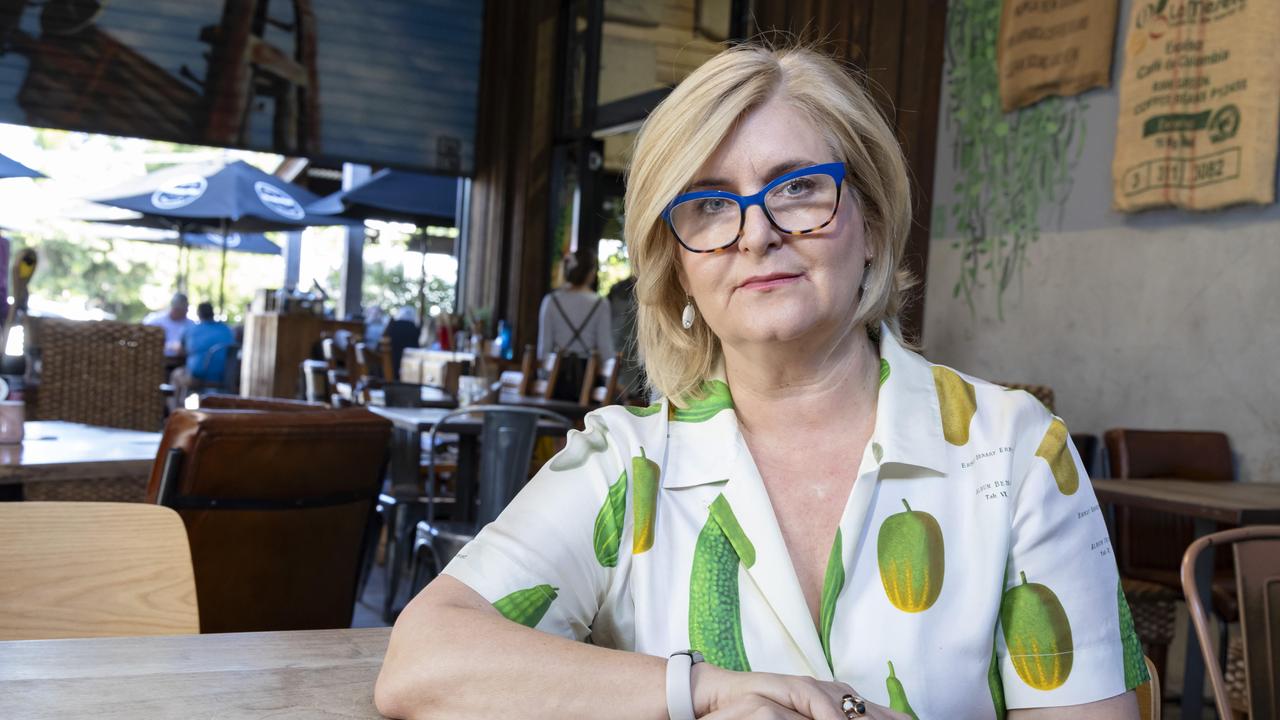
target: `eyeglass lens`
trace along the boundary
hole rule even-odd
[[[829,221],[836,208],[837,186],[835,179],[827,174],[818,173],[793,178],[771,189],[765,196],[764,205],[773,222],[784,232],[799,233],[814,229]],[[672,226],[681,241],[693,250],[713,250],[731,244],[737,237],[742,222],[743,210],[735,199],[723,197],[705,197],[685,201],[675,206],[670,215]]]

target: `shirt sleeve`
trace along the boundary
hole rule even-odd
[[[1010,546],[996,642],[996,649],[1006,705],[1008,709],[1078,705],[1118,696],[1148,680],[1145,662],[1122,590],[1103,514],[1065,424],[1036,404],[1037,411],[1019,440],[1018,452],[1025,471],[1015,488]]]
[[[630,553],[619,553],[625,520],[627,478],[623,456],[601,418],[589,414],[586,433],[571,431],[565,449],[551,459],[494,522],[484,528],[443,570],[487,599],[509,620],[578,641],[588,637],[620,561],[629,563]]]

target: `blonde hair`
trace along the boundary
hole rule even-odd
[[[898,315],[913,279],[900,267],[911,219],[910,192],[905,162],[898,141],[871,98],[849,71],[828,56],[807,47],[772,48],[750,42],[723,51],[694,71],[651,113],[638,134],[628,174],[625,202],[625,237],[637,278],[637,341],[651,386],[679,404],[696,393],[720,360],[720,342],[701,319],[687,332],[680,323],[686,297],[678,278],[680,248],[661,215],[670,200],[685,187],[743,115],[778,93],[811,119],[847,170],[845,181],[865,220],[867,245],[872,256],[864,290],[852,323],[876,333],[882,320],[898,335]]]

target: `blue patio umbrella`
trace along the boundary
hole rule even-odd
[[[180,233],[216,231],[219,235],[228,236],[233,232],[254,232],[295,230],[314,225],[350,224],[349,220],[340,217],[309,212],[305,208],[319,198],[305,189],[264,172],[242,161],[228,163],[210,162],[185,165],[164,169],[130,181],[91,199],[97,202],[138,212],[155,224],[172,228]],[[222,245],[222,276],[219,289],[219,308],[223,307],[225,299],[224,287],[227,243]]]
[[[269,240],[263,235],[259,233],[230,233],[224,237],[217,233],[186,233],[181,236],[182,243],[187,247],[223,249],[230,251],[269,255],[282,255],[280,246]]]
[[[366,181],[352,188],[331,194],[308,206],[308,211],[362,220],[377,219],[406,222],[421,226],[431,225],[454,226],[459,178],[388,169],[384,169],[374,174]]]
[[[24,165],[4,155],[0,155],[0,178],[40,178],[45,177],[43,174]]]

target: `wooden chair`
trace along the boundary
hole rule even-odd
[[[321,342],[322,354],[326,363],[328,375],[327,380],[331,392],[330,401],[335,406],[348,405],[354,401],[352,369],[355,361],[348,362],[348,352],[340,349],[335,338],[331,337],[324,337]]]
[[[559,354],[555,352],[550,352],[539,362],[531,345],[526,345],[522,361],[522,378],[519,392],[523,396],[540,397],[544,399],[552,399],[560,369],[561,359]],[[539,378],[539,374],[545,374],[545,378]]]
[[[1247,717],[1258,719],[1280,717],[1280,525],[1243,527],[1218,532],[1197,539],[1186,550],[1180,568],[1181,584],[1208,672],[1220,718]],[[1195,566],[1200,554],[1210,547],[1222,548],[1232,546],[1236,576],[1245,669],[1243,691],[1232,691],[1224,677],[1219,653],[1215,653],[1210,635],[1207,615],[1195,577]]]
[[[327,363],[321,360],[303,360],[300,366],[300,372],[303,381],[304,399],[310,402],[319,402],[327,404],[331,403],[331,394],[328,379],[328,372]]]
[[[1029,393],[1042,403],[1051,413],[1055,413],[1055,395],[1053,389],[1047,386],[1031,384],[1011,383],[997,383],[1010,390],[1022,390]]]
[[[622,362],[621,353],[617,353],[602,362],[598,353],[593,351],[588,361],[579,403],[585,406],[601,406],[617,403],[619,398],[618,378]]]
[[[1115,551],[1123,589],[1132,609],[1136,627],[1145,651],[1165,675],[1168,644],[1173,640],[1176,623],[1176,604],[1182,597],[1179,574],[1184,551],[1195,539],[1194,522],[1187,518],[1151,510],[1120,507],[1115,508]],[[1117,479],[1176,478],[1208,482],[1229,482],[1233,476],[1233,465],[1228,437],[1218,432],[1145,430],[1118,428],[1104,433],[1110,476]],[[1217,557],[1211,608],[1225,621],[1221,629],[1221,653],[1228,653],[1225,624],[1236,622],[1239,612],[1230,557]]]
[[[168,508],[135,503],[61,502],[0,502],[0,626],[0,640],[52,639],[136,635],[194,634],[200,631],[193,567],[185,528],[177,513]]]
[[[1160,680],[1157,670],[1150,658],[1144,656],[1144,661],[1150,677],[1149,681],[1140,685],[1135,689],[1139,710],[1140,720],[1160,720],[1162,711],[1162,700]]]

